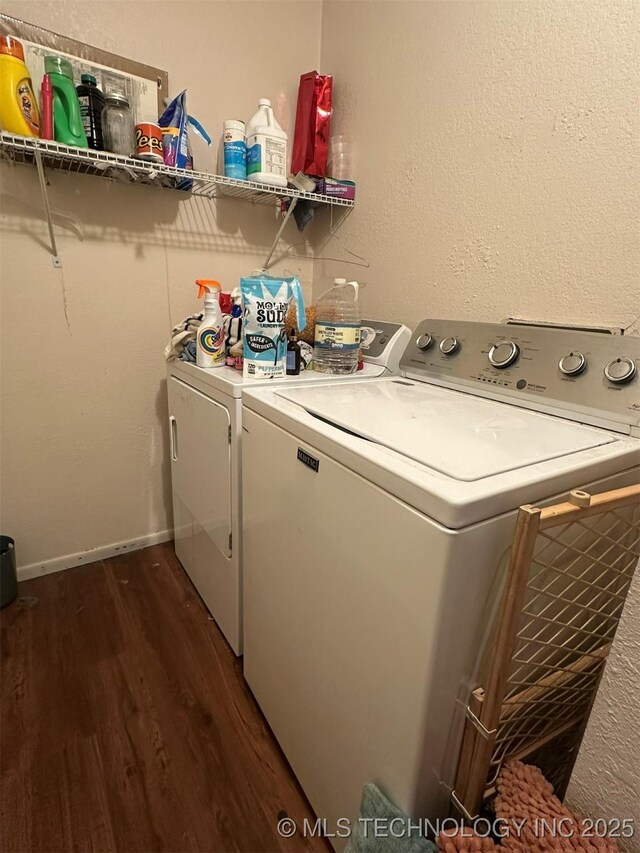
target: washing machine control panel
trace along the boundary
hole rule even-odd
[[[454,354],[458,351],[460,344],[459,339],[455,336],[451,336],[443,339],[439,344],[440,350],[443,354],[449,356]]]
[[[385,321],[363,319],[361,323],[361,336],[360,345],[363,356],[366,361],[384,367],[393,372],[397,371],[401,356],[411,336],[410,329],[402,324]]]
[[[520,353],[520,348],[518,344],[511,340],[505,340],[492,345],[488,354],[488,359],[491,365],[498,369],[504,369],[509,367],[514,364],[519,359]]]
[[[639,432],[640,425],[640,338],[567,328],[479,323],[428,318],[418,325],[401,360],[400,369],[409,377],[431,381],[481,395],[567,416],[583,422],[609,426],[624,432]]]

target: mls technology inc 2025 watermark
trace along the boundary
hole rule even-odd
[[[305,819],[300,823],[287,816],[279,818],[277,826],[278,833],[284,837],[293,837],[298,831],[305,837],[349,838],[356,827],[363,837],[392,838],[423,837],[437,837],[442,833],[453,836],[465,829],[471,829],[481,838],[571,838],[631,838],[634,834],[634,819],[584,819],[579,823],[568,817],[553,819],[538,818],[534,819],[497,818],[493,820],[479,818],[469,824],[452,818],[433,821],[426,819],[361,817],[355,821],[348,818],[338,818],[333,824],[322,817],[315,820]]]

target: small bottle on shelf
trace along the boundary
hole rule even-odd
[[[44,73],[41,85],[41,138],[48,140],[54,140],[53,110],[53,90],[49,74]]]
[[[96,150],[104,150],[102,127],[102,114],[105,104],[105,96],[98,87],[96,78],[90,74],[81,74],[81,84],[76,87],[79,102],[82,121],[89,148]]]

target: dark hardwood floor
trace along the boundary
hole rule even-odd
[[[171,543],[21,583],[18,600],[1,612],[1,784],[0,847],[4,853],[87,851],[225,851],[322,851],[330,850],[322,839],[280,837],[276,829],[279,813],[285,812],[300,825],[313,815],[242,677],[241,665],[231,651],[175,558]]]

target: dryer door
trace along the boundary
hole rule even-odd
[[[241,653],[240,596],[239,579],[235,557],[232,553],[231,457],[232,447],[229,440],[231,421],[229,409],[178,379],[171,376],[168,380],[169,411],[171,434],[171,460],[173,484],[174,521],[176,532],[176,553],[215,620],[236,653]]]
[[[231,447],[229,439],[231,421],[227,408],[174,377],[170,377],[168,389],[171,433],[173,488],[200,527],[225,556],[230,556],[231,514]]]

